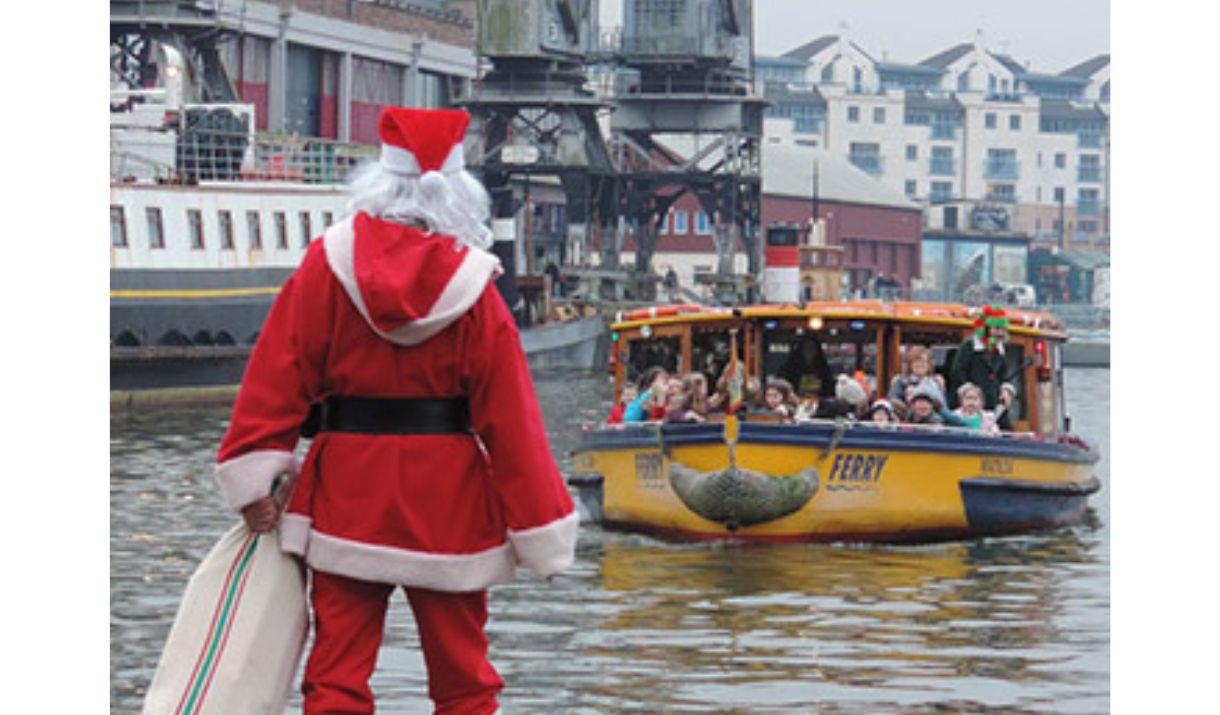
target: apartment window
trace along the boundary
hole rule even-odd
[[[1043,191],[1041,186],[1036,186],[1036,202],[1041,203],[1043,199]]]
[[[261,225],[260,214],[256,211],[248,211],[246,213],[249,248],[253,250],[262,250]]]
[[[327,228],[333,224],[333,212],[327,211],[322,212],[323,229]]]
[[[875,124],[885,124],[885,108],[881,107],[875,107],[873,110],[873,120]]]
[[[299,218],[301,237],[301,248],[307,248],[312,237],[311,217],[309,211],[300,211]]]
[[[847,118],[849,122],[859,122],[859,107],[855,106],[848,106],[847,111]]]
[[[710,223],[708,213],[699,210],[696,215],[696,234],[705,235],[710,233]]]
[[[882,159],[880,155],[880,145],[876,143],[860,143],[852,142],[849,147],[849,161],[856,166],[870,173],[878,174],[882,172]]]
[[[112,242],[112,246],[117,247],[128,247],[128,242],[124,208],[113,204],[110,208],[110,222]]]
[[[165,245],[162,212],[160,208],[154,207],[148,207],[146,213],[148,226],[149,246],[152,249],[164,249]]]
[[[916,196],[917,192],[917,180],[907,180],[905,183],[905,191],[906,195],[912,197]]]
[[[824,82],[829,83],[833,81],[833,64],[828,64],[824,66],[821,72],[821,80]]]
[[[1085,233],[1096,233],[1098,229],[1098,224],[1096,221],[1088,220],[1083,220],[1078,223],[1078,231]]]
[[[1037,167],[1042,169],[1043,165],[1043,155],[1041,151],[1038,151],[1036,157]]]
[[[1062,187],[1055,187],[1053,194],[1054,199],[1053,199],[1055,203],[1063,203],[1065,199],[1065,189]]]
[[[689,215],[687,211],[674,211],[674,233],[677,235],[683,235],[687,234],[689,229],[688,224],[688,219]]]
[[[1021,119],[1020,115],[1013,114],[1009,116],[1009,124],[1010,130],[1017,131],[1021,130]]]
[[[997,121],[996,114],[990,112],[985,114],[985,129],[996,129]]]
[[[992,184],[987,196],[989,200],[1008,203],[1016,202],[1015,185],[1011,184]]]
[[[930,187],[930,199],[934,202],[941,202],[950,200],[952,197],[952,182],[945,182],[933,181]]]
[[[906,145],[906,159],[909,161],[916,161],[918,158],[918,149],[917,145]]]
[[[188,209],[187,212],[188,231],[191,250],[200,250],[204,249],[204,238],[202,216],[201,211],[194,209]]]
[[[1055,168],[1060,169],[1066,168],[1066,153],[1056,153],[1054,159]]]
[[[220,234],[221,250],[232,250],[235,248],[233,236],[233,228],[231,212],[227,210],[218,210],[218,222]]]
[[[288,233],[286,223],[286,214],[282,211],[275,211],[273,215],[274,219],[277,244],[277,249],[288,249]]]

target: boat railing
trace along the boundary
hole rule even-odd
[[[178,126],[150,126],[136,122],[129,123],[111,122],[111,181],[116,182],[144,182],[193,184],[203,181],[236,182],[277,182],[324,185],[345,183],[358,165],[376,156],[374,147],[296,135],[270,134],[211,128],[179,130]]]
[[[1056,435],[1050,436],[1030,431],[1011,431],[985,432],[972,428],[941,424],[921,424],[902,422],[880,424],[865,420],[841,422],[833,419],[816,418],[794,422],[784,422],[774,421],[756,422],[747,418],[743,424],[760,424],[777,427],[796,428],[817,428],[836,429],[841,425],[846,431],[859,430],[883,432],[897,432],[935,434],[945,434],[978,438],[1026,441],[1065,441],[1078,444],[1081,440],[1069,435]],[[685,427],[722,424],[722,420],[716,419],[701,423],[685,422],[668,422],[659,420],[619,423],[587,423],[582,426],[582,431],[621,431],[641,427],[661,428],[670,425]]]

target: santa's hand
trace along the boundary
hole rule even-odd
[[[242,508],[241,513],[248,528],[253,532],[259,533],[268,531],[277,525],[280,514],[280,507],[272,496],[267,496]]]

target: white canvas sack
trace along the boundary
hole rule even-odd
[[[307,636],[308,620],[304,571],[297,560],[279,550],[278,529],[255,535],[240,521],[221,538],[191,577],[144,703],[143,715],[282,715]]]

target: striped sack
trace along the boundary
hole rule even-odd
[[[297,559],[281,552],[276,531],[254,535],[240,522],[226,533],[197,568],[189,582],[143,705],[143,715],[262,715],[283,713],[306,639],[308,623],[304,572]]]

